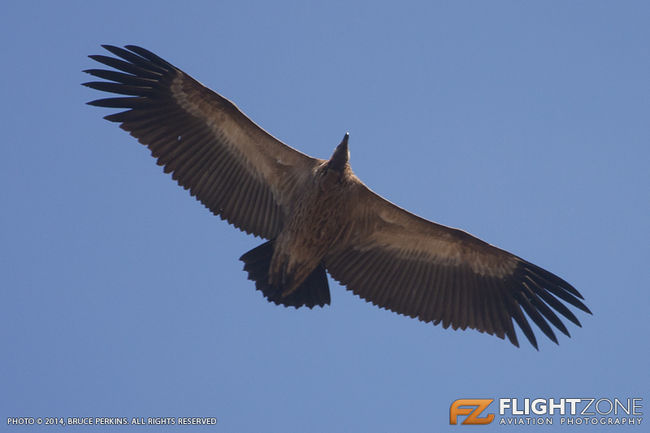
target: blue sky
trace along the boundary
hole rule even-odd
[[[650,261],[650,7],[647,2],[357,2],[41,2],[9,1],[0,17],[2,68],[0,117],[3,125],[0,213],[0,346],[0,431],[48,431],[47,427],[7,427],[6,417],[142,417],[217,416],[217,432],[417,432],[469,430],[448,424],[449,404],[458,398],[543,397],[643,398],[648,412]],[[426,218],[463,229],[564,277],[580,290],[595,315],[578,314],[584,328],[569,326],[572,338],[560,337],[560,346],[541,338],[539,352],[472,331],[445,330],[374,308],[330,280],[333,305],[320,310],[289,310],[267,303],[247,278],[237,257],[262,242],[217,219],[161,172],[142,145],[102,117],[111,111],[84,105],[99,94],[79,84],[90,79],[80,71],[96,66],[86,55],[102,53],[101,44],[136,44],[149,48],[238,104],[245,113],[281,140],[313,156],[328,157],[347,130],[355,173],[376,192]],[[152,427],[129,426],[119,431],[158,431]],[[508,430],[495,424],[478,428],[483,432]],[[533,428],[537,431],[564,431],[560,425]]]

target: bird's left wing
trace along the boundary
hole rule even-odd
[[[580,327],[580,322],[562,301],[566,302],[586,312],[591,312],[580,300],[582,296],[569,283],[545,270],[462,231],[437,224],[416,216],[380,197],[358,181],[351,193],[354,203],[347,239],[332,250],[325,260],[325,265],[332,276],[356,294],[378,306],[427,322],[442,323],[444,327],[471,328],[503,338],[507,336],[514,345],[519,346],[512,319],[517,323],[533,346],[537,348],[536,338],[522,310],[552,340],[557,343],[557,339],[548,321],[568,336],[568,331],[554,310]]]
[[[90,58],[117,70],[92,69],[84,71],[94,76],[107,80],[84,83],[87,87],[127,96],[95,100],[88,104],[97,106],[128,109],[122,112],[106,116],[107,120],[120,123],[121,127],[148,147],[157,161],[181,185],[213,212],[246,232],[270,239],[276,237],[281,229],[288,208],[295,200],[295,186],[301,184],[319,161],[301,153],[277,140],[250,120],[231,102],[214,92],[171,64],[145,49],[130,45],[125,49],[104,44],[105,49],[118,57],[95,55]]]

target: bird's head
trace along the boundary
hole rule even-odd
[[[336,148],[334,152],[329,160],[327,164],[327,170],[334,170],[340,173],[342,173],[347,165],[350,157],[348,146],[349,133],[346,133],[343,138],[340,144]]]

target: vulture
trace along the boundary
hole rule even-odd
[[[582,326],[567,304],[590,314],[581,294],[565,280],[544,269],[458,229],[443,226],[414,215],[374,193],[350,169],[347,132],[329,160],[313,158],[279,141],[253,122],[232,103],[160,57],[142,47],[102,45],[113,56],[93,55],[88,57],[110,68],[83,71],[102,80],[84,83],[86,87],[118,95],[88,102],[92,105],[122,110],[105,116],[149,148],[158,165],[211,212],[245,232],[268,240],[240,257],[246,273],[267,300],[278,305],[310,308],[331,304],[327,274],[360,297],[381,308],[447,328],[474,329],[519,344],[514,322],[535,349],[539,347],[529,319],[553,342],[558,343],[554,329],[571,336],[561,317]]]

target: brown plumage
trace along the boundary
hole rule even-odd
[[[86,83],[88,87],[125,96],[95,100],[90,105],[127,109],[106,117],[146,145],[167,173],[215,214],[242,230],[270,240],[240,257],[250,278],[269,301],[286,306],[321,306],[331,303],[326,272],[356,294],[378,306],[445,327],[476,329],[509,340],[518,347],[513,319],[536,349],[536,338],[524,313],[552,340],[558,342],[550,324],[568,336],[568,331],[556,312],[580,327],[580,323],[564,302],[589,313],[579,292],[563,279],[518,257],[482,241],[463,231],[436,224],[409,213],[372,192],[350,170],[347,133],[329,160],[312,158],[280,142],[252,122],[232,103],[149,51],[135,46],[118,47],[105,45],[105,49],[118,57],[95,55],[90,58],[118,70],[91,69],[84,72],[106,80]]]

